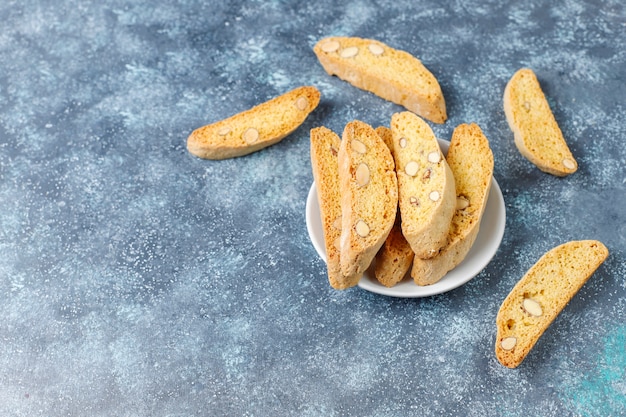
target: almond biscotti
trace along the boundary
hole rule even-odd
[[[504,91],[503,104],[507,121],[514,134],[514,142],[520,153],[542,171],[558,176],[564,176],[574,173],[578,166],[564,138],[551,110],[535,74],[531,69],[524,68],[517,71],[508,82]]]
[[[444,96],[436,78],[417,58],[406,52],[394,49],[379,41],[354,37],[329,37],[321,40],[314,46],[314,51],[321,64],[327,73],[338,77],[361,89],[371,92],[389,101],[403,106],[407,109],[435,123],[444,123],[447,118]]]
[[[402,233],[400,219],[398,216],[393,226],[383,245],[377,253],[375,258],[374,275],[378,282],[387,287],[392,287],[402,281],[410,269],[414,259],[414,253]]]
[[[341,140],[337,134],[325,127],[318,127],[310,130],[310,151],[312,170],[317,190],[317,194],[321,217],[326,253],[327,272],[330,285],[334,288],[340,290],[356,286],[362,274],[354,274],[347,276],[341,273],[340,260],[341,212],[338,166],[338,154]]]
[[[387,238],[375,257],[375,263],[374,274],[377,280],[383,285],[387,287],[392,287],[401,281],[405,277],[411,266],[414,258],[414,253],[409,244],[402,233],[401,227],[400,214],[397,213],[395,222]],[[391,150],[392,145],[392,134],[390,129],[383,126],[379,126],[375,130]]]
[[[394,223],[398,204],[397,183],[392,156],[387,146],[370,125],[360,121],[352,121],[345,126],[338,155],[340,188],[342,215],[342,230],[340,242],[341,249],[340,258],[341,270],[344,275],[350,276],[364,272],[369,266],[388,235]]]
[[[497,332],[495,346],[495,353],[498,361],[506,367],[513,368],[519,366],[541,336],[566,305],[608,256],[608,249],[598,240],[583,240],[581,241],[571,241],[556,247],[547,252],[534,264],[514,287],[502,303],[496,318]]]
[[[391,128],[393,140],[393,153],[397,173],[399,205],[402,222],[402,231],[414,252],[416,257],[426,259],[435,256],[446,243],[449,229],[456,205],[455,182],[452,172],[442,153],[435,135],[425,121],[411,112],[403,112],[392,115]]]
[[[446,158],[455,179],[456,189],[456,205],[448,233],[447,243],[441,251],[435,257],[428,259],[414,259],[411,275],[417,285],[428,285],[436,283],[449,271],[456,267],[464,259],[474,243],[478,234],[481,221],[486,205],[492,181],[494,165],[494,158],[487,139],[478,125],[474,124],[461,124],[454,130]]]
[[[314,86],[302,86],[247,110],[215,123],[194,130],[188,138],[187,143],[187,148],[189,152],[201,158],[218,160],[246,155],[279,142],[302,124],[306,118],[319,104],[320,93]]]

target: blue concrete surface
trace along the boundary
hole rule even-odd
[[[202,2],[190,0],[148,1],[5,0],[0,7],[0,416],[394,416],[417,415],[515,416],[626,415],[626,164],[624,112],[626,108],[626,10],[622,1],[415,1],[397,0]],[[447,140],[458,123],[477,122],[490,140],[495,158],[495,176],[506,200],[507,220],[503,242],[492,262],[472,281],[449,293],[421,299],[393,299],[355,288],[341,293],[329,287],[324,266],[307,237],[304,203],[311,183],[308,130],[322,124],[338,132],[353,118],[380,126],[401,108],[325,74],[311,50],[316,41],[330,35],[370,37],[415,54],[438,77],[446,99],[449,121],[432,129]],[[518,370],[503,368],[494,357],[495,316],[502,300],[525,271],[548,249],[572,239],[599,239],[609,247],[610,257],[560,315]],[[220,161],[199,160],[185,150],[186,137],[195,128],[232,115],[299,85],[316,85],[323,95],[319,106],[299,129],[279,144],[243,158]],[[560,179],[541,172],[518,154],[502,110],[502,93],[507,80],[519,67],[533,67],[580,167],[576,174]]]

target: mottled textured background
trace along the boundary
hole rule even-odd
[[[622,1],[545,0],[511,1],[234,1],[226,5],[194,0],[148,1],[3,0],[0,4],[0,382],[0,416],[386,416],[419,415],[515,416],[626,415],[626,150],[626,86],[626,9]],[[421,299],[393,299],[355,288],[341,293],[329,287],[324,266],[309,241],[305,223],[305,201],[311,182],[308,130],[322,124],[338,132],[355,117],[373,125],[386,124],[399,107],[325,74],[311,50],[317,39],[332,35],[371,37],[417,55],[441,82],[450,120],[432,129],[447,140],[457,124],[476,121],[490,140],[495,156],[495,176],[502,189],[508,213],[504,240],[492,263],[471,282],[449,293]],[[503,368],[494,357],[495,313],[512,286],[545,251],[570,239],[601,239],[611,256],[566,308],[517,370]],[[305,83],[317,86],[323,94],[320,105],[299,129],[279,144],[243,158],[220,161],[199,160],[186,152],[185,139],[194,128],[219,120]],[[541,172],[518,154],[502,110],[502,93],[509,76],[525,65],[534,69],[580,167],[576,174],[560,179]]]

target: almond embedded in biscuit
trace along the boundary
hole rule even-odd
[[[323,52],[328,53],[336,52],[340,47],[341,46],[339,42],[335,40],[329,40],[320,44],[320,48]]]
[[[227,126],[223,126],[225,127],[222,127],[217,130],[217,134],[220,136],[224,136],[231,132],[231,128]]]
[[[411,160],[405,166],[405,172],[408,176],[413,177],[416,175],[419,169],[419,165],[418,162]]]
[[[384,48],[379,44],[374,43],[370,43],[368,46],[368,50],[374,55],[379,56],[383,54],[384,52]]]
[[[522,303],[523,309],[530,315],[536,317],[541,317],[543,314],[543,310],[539,302],[531,298],[524,298],[523,302]]]
[[[355,152],[359,153],[360,154],[364,154],[367,152],[367,148],[365,144],[359,140],[358,139],[354,139],[351,143],[351,149]]]
[[[429,153],[427,158],[430,163],[436,164],[442,159],[441,157],[441,153],[438,151],[434,151]]]
[[[363,237],[363,238],[368,236],[370,232],[370,228],[368,224],[364,221],[362,220],[358,220],[355,226],[355,230],[358,236]]]
[[[249,144],[252,144],[256,142],[259,138],[259,131],[254,128],[249,128],[243,133],[242,137],[245,142]]]
[[[507,351],[511,351],[515,346],[517,342],[517,338],[512,336],[505,338],[501,340],[500,345],[503,350]]]
[[[295,103],[296,106],[299,110],[304,111],[308,108],[309,105],[308,100],[305,96],[302,96],[298,98]]]
[[[365,186],[369,183],[370,173],[368,165],[366,163],[362,163],[358,165],[358,166],[355,173],[355,177],[356,181],[359,186]]]
[[[342,50],[339,55],[343,58],[350,58],[354,57],[359,53],[359,49],[355,46],[351,46]]]

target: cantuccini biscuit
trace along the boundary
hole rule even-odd
[[[314,46],[314,51],[324,69],[328,74],[337,76],[358,88],[368,91],[384,99],[403,106],[407,109],[435,123],[444,123],[447,118],[444,96],[436,78],[422,63],[419,59],[406,52],[392,48],[383,43],[376,40],[353,37],[329,37],[321,40]]]
[[[377,280],[384,286],[391,287],[397,284],[405,277],[411,266],[414,258],[414,253],[402,233],[400,213],[398,212],[396,216],[396,220],[390,232],[383,245],[378,252],[375,258],[374,274]],[[390,129],[384,126],[379,126],[375,130],[391,150],[392,145],[392,134]]]
[[[373,259],[385,240],[394,223],[398,206],[397,183],[392,156],[387,146],[371,126],[361,121],[352,121],[345,126],[338,155],[340,188],[342,215],[342,230],[340,242],[341,249],[340,260],[342,273],[347,276],[362,273],[369,267]]]
[[[557,123],[534,72],[530,69],[524,68],[517,71],[508,82],[505,89],[503,100],[504,111],[509,125],[514,134],[514,142],[520,153],[542,171],[558,176],[564,176],[574,173],[578,167],[577,163],[569,148]]]
[[[347,276],[342,274],[340,264],[341,211],[338,166],[337,159],[341,141],[338,135],[326,127],[318,127],[310,130],[310,152],[312,169],[317,191],[318,202],[320,210],[326,253],[327,270],[330,285],[336,289],[346,289],[357,285],[362,274],[354,274]]]
[[[426,122],[411,112],[403,112],[392,115],[391,126],[393,141],[393,153],[397,173],[399,204],[403,234],[413,250],[416,257],[426,259],[435,256],[446,243],[451,220],[456,206],[455,181],[451,170],[442,153],[435,135]]]
[[[429,259],[414,259],[411,275],[417,285],[428,285],[436,283],[448,272],[462,262],[474,243],[478,234],[481,221],[486,205],[492,181],[494,165],[494,158],[487,139],[478,125],[474,124],[461,124],[454,131],[446,158],[455,179],[456,189],[456,206],[449,229],[446,246],[435,256]]]
[[[596,240],[584,240],[580,241],[571,241],[553,248],[542,256],[527,272],[514,287],[503,302],[497,314],[496,321],[497,332],[495,344],[495,353],[498,361],[506,367],[513,368],[519,366],[542,335],[566,305],[608,256],[608,250],[605,245]]]
[[[306,118],[319,104],[320,92],[313,86],[303,86],[290,91],[284,94],[223,120],[198,128],[192,132],[187,141],[187,148],[189,152],[201,158],[210,159],[226,159],[246,155],[279,142],[302,124]]]

